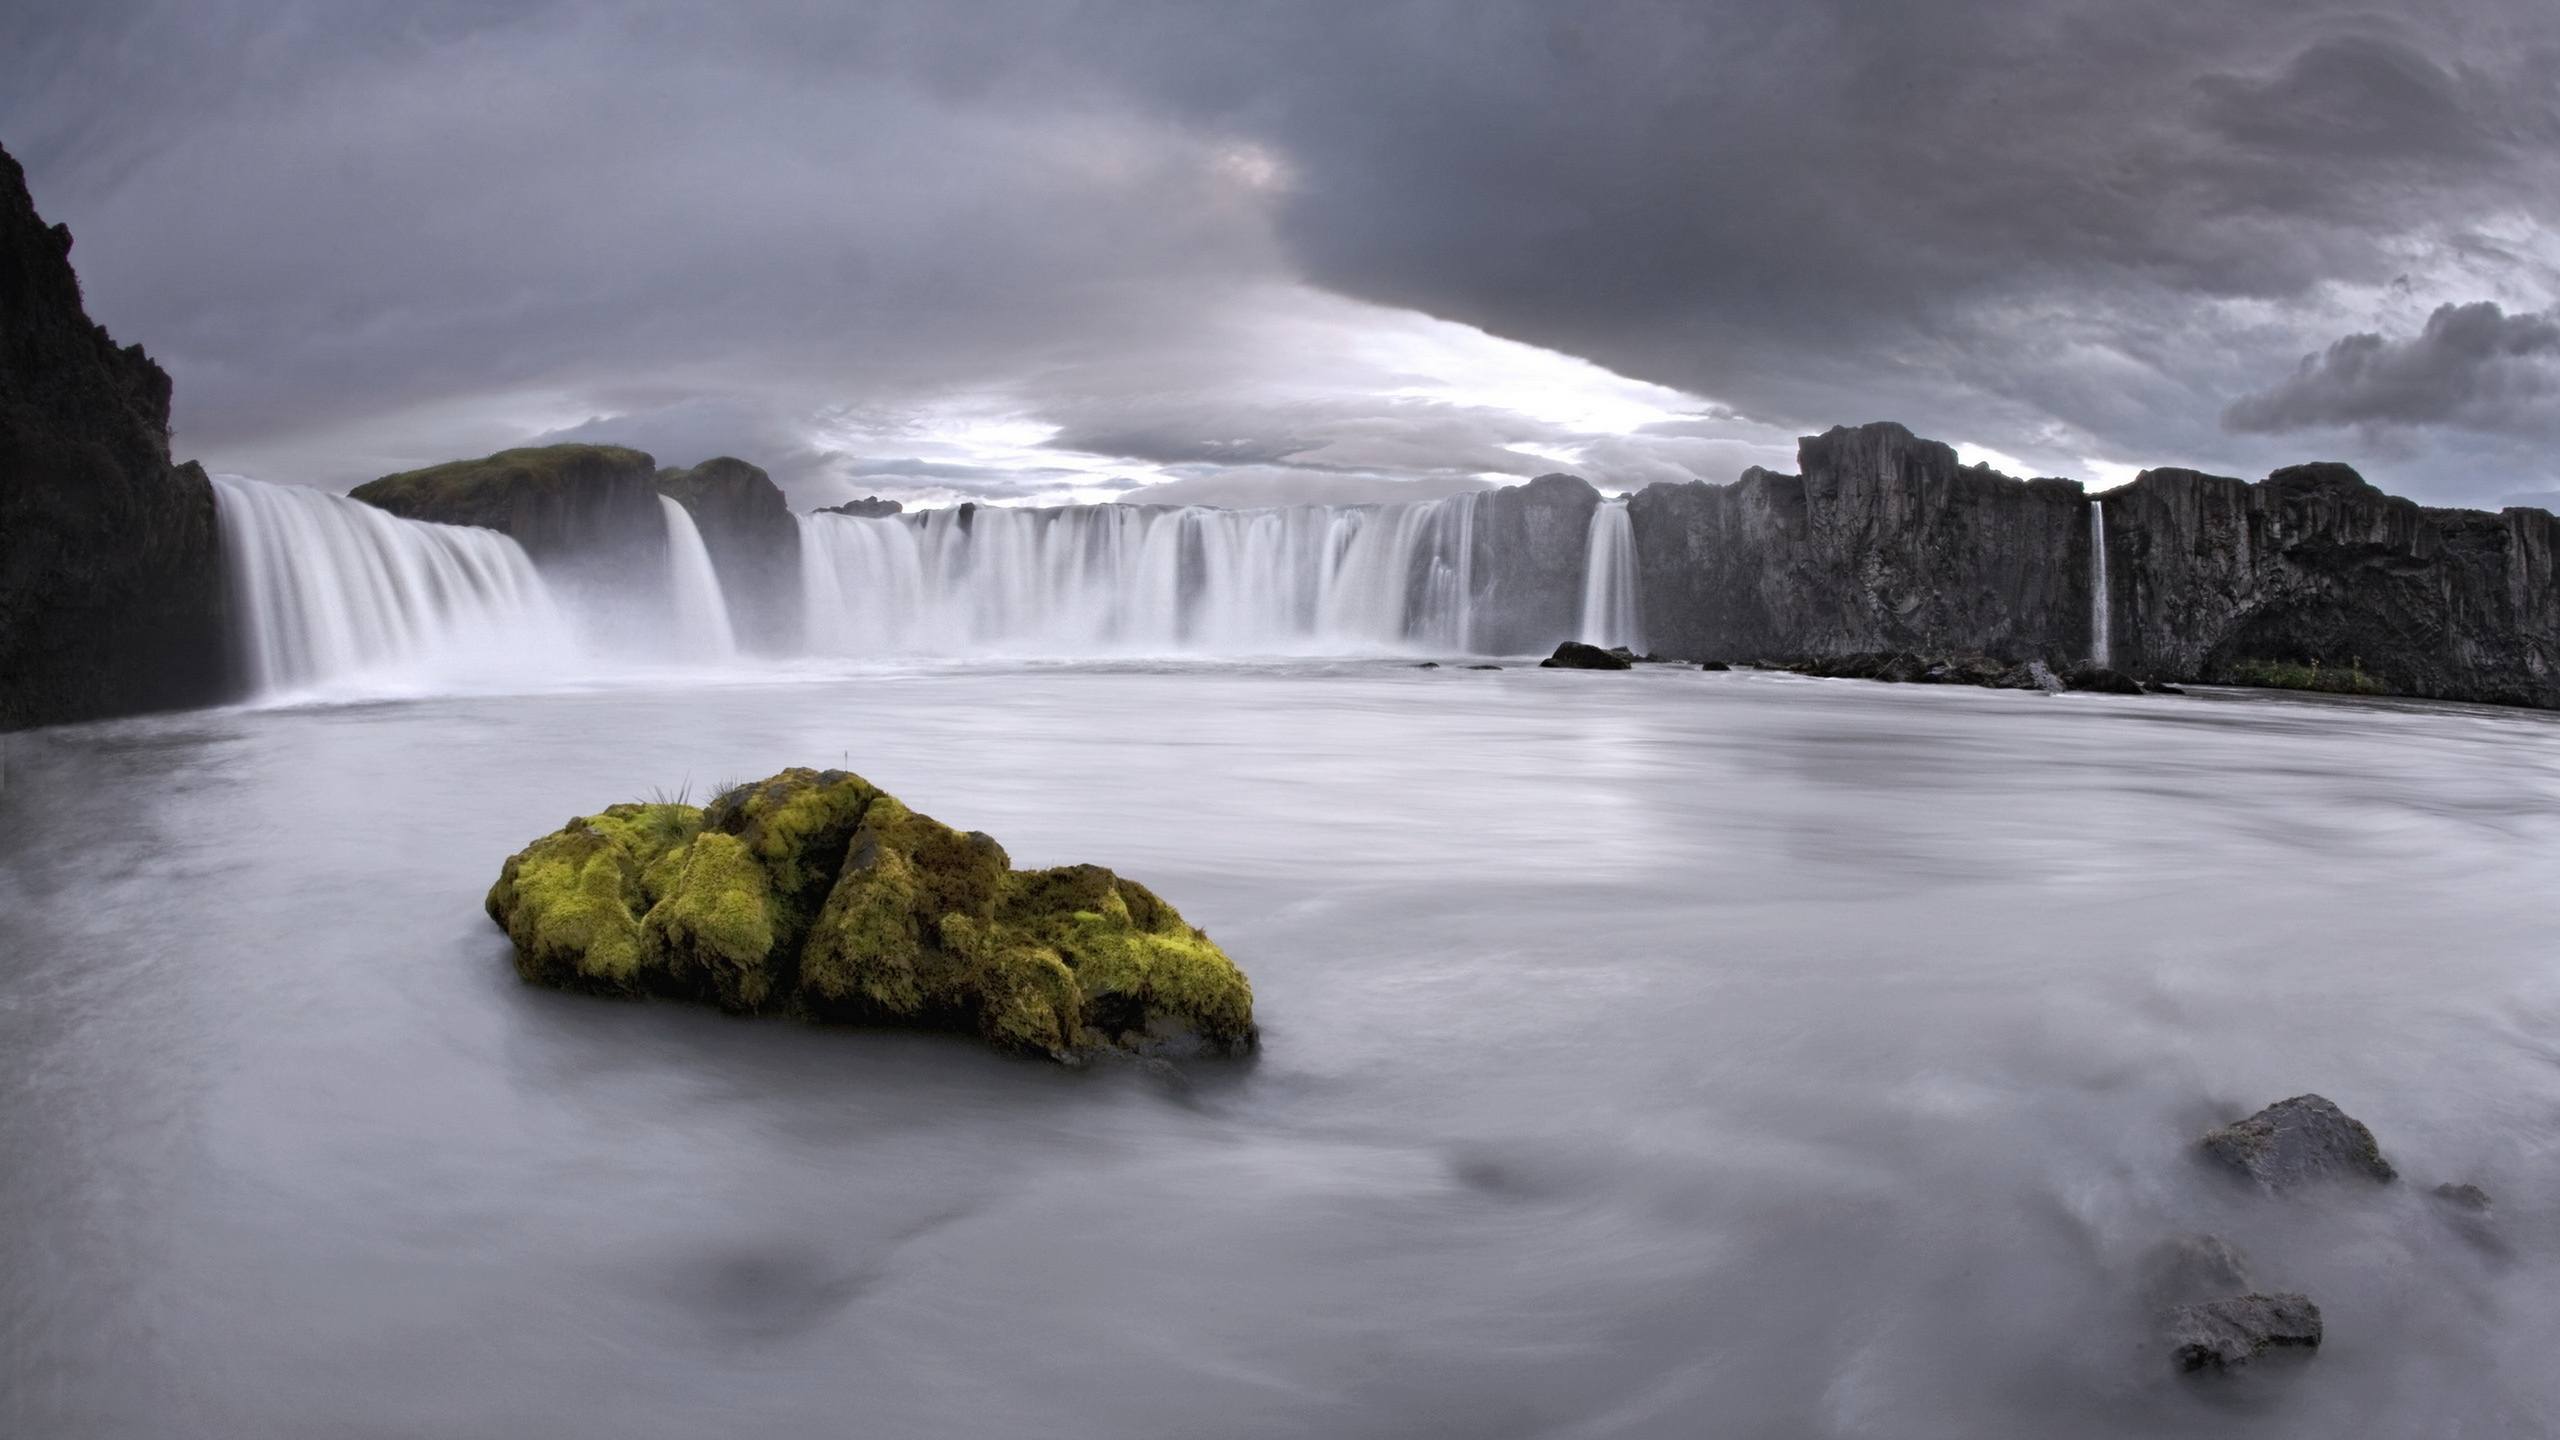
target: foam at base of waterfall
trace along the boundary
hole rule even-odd
[[[1106,505],[1034,510],[988,507],[873,518],[824,513],[799,516],[806,647],[818,655],[1332,655],[1416,650],[1464,651],[1471,637],[1475,494],[1413,504],[1233,510]]]
[[[306,694],[413,694],[486,686],[507,687],[553,675],[575,651],[570,624],[523,550],[509,537],[493,530],[401,519],[361,502],[311,489],[218,475],[213,480],[241,662],[253,695],[267,699]]]

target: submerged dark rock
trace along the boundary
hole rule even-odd
[[[963,1031],[1001,1048],[1069,1060],[1103,1049],[1143,1054],[1244,1053],[1257,1044],[1249,982],[1216,945],[1145,887],[1092,864],[1019,871],[992,837],[942,826],[846,771],[794,769],[724,792],[703,809],[680,803],[620,804],[572,821],[507,860],[485,906],[515,945],[517,971],[528,982],[608,994],[668,996],[710,1002],[730,1011]]]
[[[1910,652],[1868,652],[1794,660],[1765,667],[1818,678],[1868,679],[1892,683],[1967,685],[1998,689],[2036,689],[2059,688],[2040,680],[2036,666],[2008,663],[1983,654],[1927,655]]]
[[[2161,1242],[2145,1257],[2142,1282],[2144,1299],[2153,1309],[2162,1311],[2247,1292],[2255,1285],[2246,1257],[2221,1237],[2209,1234],[2189,1234]]]
[[[1635,662],[1622,651],[1614,651],[1575,641],[1565,641],[1558,645],[1552,655],[1540,662],[1541,668],[1559,668],[1593,670],[1629,670]]]
[[[1703,671],[1716,672],[1729,672],[1732,668],[1730,663],[1719,660],[1708,660],[1700,663],[1698,668]]]
[[[2492,1202],[2485,1190],[2475,1184],[2447,1182],[2435,1186],[2431,1193],[2438,1201],[2456,1210],[2474,1213],[2484,1213],[2490,1210]]]
[[[2076,667],[2064,679],[2070,690],[2125,695],[2138,695],[2149,693],[2140,681],[2108,667],[2090,664]]]
[[[2359,1177],[2380,1183],[2396,1179],[2396,1170],[2382,1154],[2370,1130],[2324,1097],[2308,1094],[2275,1103],[2247,1118],[2209,1131],[2200,1143],[2208,1156],[2272,1190],[2283,1190],[2319,1180]]]
[[[2242,1368],[2272,1352],[2289,1351],[2306,1355],[2322,1343],[2325,1327],[2317,1305],[2300,1293],[2253,1293],[2172,1308],[2162,1320],[2175,1368],[2183,1372],[2224,1372]]]
[[[213,489],[201,467],[173,464],[169,450],[170,379],[137,344],[119,347],[84,311],[67,227],[42,222],[16,160],[0,150],[0,730],[215,703],[232,692],[223,564]]]

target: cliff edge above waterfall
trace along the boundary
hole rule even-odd
[[[644,452],[615,445],[560,444],[515,449],[382,477],[350,490],[351,497],[405,518],[492,528],[511,535],[539,564],[612,552],[627,544],[657,545],[665,524],[657,500],[655,459]]]
[[[171,380],[138,346],[120,346],[86,315],[70,256],[71,232],[40,218],[17,161],[0,149],[0,678],[0,730],[214,703],[229,689],[221,554],[212,487],[199,466],[171,464],[168,438]]]

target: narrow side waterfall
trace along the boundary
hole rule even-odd
[[[355,500],[306,488],[216,476],[217,513],[244,664],[253,689],[261,695],[327,688],[352,680],[393,689],[503,678],[553,665],[570,650],[570,626],[521,547],[495,530],[403,520]]]
[[[659,499],[665,515],[669,563],[669,594],[673,611],[673,646],[675,653],[685,659],[726,660],[737,655],[737,641],[721,585],[699,528],[683,504],[662,494]]]
[[[1580,640],[1601,647],[1619,646],[1641,649],[1633,533],[1629,508],[1624,500],[1604,500],[1593,512],[1588,533],[1584,587],[1580,613]]]
[[[799,517],[807,644],[820,654],[1316,654],[1405,649],[1465,650],[1470,643],[1475,494],[1409,504],[1233,510],[1107,505],[1034,510],[991,507],[874,518],[818,513]]]
[[[2104,511],[2103,504],[2093,497],[2090,504],[2091,572],[2091,660],[2097,667],[2111,666],[2111,625]]]

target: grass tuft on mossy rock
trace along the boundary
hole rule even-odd
[[[942,826],[847,771],[798,768],[723,791],[701,809],[679,802],[616,805],[572,821],[506,860],[486,907],[514,944],[518,973],[529,983],[608,994],[659,995],[705,1001],[731,1011],[963,1031],[1005,1049],[1070,1061],[1106,1049],[1144,1054],[1243,1053],[1257,1045],[1250,984],[1225,953],[1152,892],[1097,865],[1018,871],[992,837]]]

